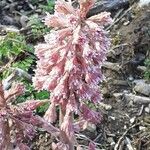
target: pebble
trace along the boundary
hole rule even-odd
[[[133,124],[135,121],[136,117],[134,117],[130,119],[130,123]]]
[[[147,68],[144,66],[138,66],[137,69],[138,70],[142,72],[145,72]]]
[[[130,21],[127,21],[122,24],[125,26],[126,26],[130,24]]]
[[[137,92],[142,94],[146,96],[150,96],[150,84],[144,82],[146,81],[143,80],[138,80],[133,83],[135,83],[134,90]]]
[[[127,127],[128,126],[124,125],[124,129],[127,129]]]
[[[114,139],[112,137],[108,137],[107,142],[111,144],[109,145],[115,145]]]
[[[145,107],[145,111],[146,113],[150,113],[150,108],[149,107]]]
[[[96,125],[91,123],[88,123],[87,130],[91,132],[95,132],[96,130]]]
[[[129,75],[128,80],[130,82],[134,81],[134,79],[131,75],[130,77]]]
[[[109,116],[110,119],[115,120],[116,120],[116,118],[112,116]]]
[[[141,6],[148,5],[150,2],[150,0],[140,0],[139,3],[140,8]]]
[[[139,126],[139,130],[142,131],[140,130],[145,131],[146,127],[142,126]]]

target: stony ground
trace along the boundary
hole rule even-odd
[[[86,145],[91,138],[97,145],[97,149],[102,150],[109,150],[113,149],[118,150],[150,150],[150,84],[148,80],[145,80],[143,76],[145,69],[144,63],[145,59],[150,58],[150,11],[148,6],[140,7],[138,6],[138,2],[134,1],[125,1],[125,3],[121,3],[118,7],[106,7],[101,9],[105,10],[116,11],[113,14],[114,23],[106,29],[110,31],[112,39],[112,47],[108,53],[107,60],[102,67],[106,78],[101,87],[104,96],[104,100],[98,108],[103,112],[103,119],[101,123],[96,126],[90,125],[88,129],[81,134],[76,136],[82,145]],[[29,1],[2,0],[0,6],[0,33],[3,34],[8,28],[20,30],[26,29],[26,23],[30,14],[37,13],[35,14],[40,14],[40,18],[45,15],[40,12],[43,11],[39,8],[37,3],[32,3]],[[52,139],[47,133],[39,132],[39,135],[36,136],[32,145],[32,150],[49,150]],[[39,4],[45,1],[39,0]],[[106,2],[109,4],[110,0]],[[26,30],[22,30],[26,33]]]

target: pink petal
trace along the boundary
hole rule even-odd
[[[96,112],[97,111],[92,110],[89,108],[84,104],[82,104],[80,108],[81,110],[81,116],[86,120],[93,123],[97,123],[101,121],[101,117],[100,113]]]
[[[91,143],[90,141],[88,150],[96,150],[96,147],[94,143],[92,141]]]
[[[56,121],[57,117],[56,111],[56,107],[54,103],[52,103],[49,107],[44,116],[45,120],[51,123],[54,123]]]
[[[67,137],[70,141],[74,140],[74,131],[73,124],[72,115],[70,114],[66,114],[64,118],[63,123],[61,125],[61,130],[64,131]]]
[[[73,5],[68,4],[70,3],[63,0],[57,0],[56,3],[55,7],[55,11],[60,13],[67,14],[76,14],[75,9],[71,6]]]
[[[96,0],[79,0],[80,8],[80,17],[82,18],[86,17],[86,15],[90,8],[94,5],[95,1]]]
[[[27,101],[16,105],[18,106],[20,110],[25,111],[32,111],[36,109],[38,107],[50,101],[47,100],[29,100]]]
[[[109,24],[112,23],[112,18],[111,20],[110,13],[108,12],[102,12],[102,13],[95,15],[87,19],[87,20],[92,21],[95,23],[99,23],[97,24],[103,26],[104,24],[104,26]]]
[[[53,15],[47,14],[46,18],[45,19],[45,25],[49,27],[55,27],[62,28],[70,26],[68,25],[68,21],[66,17],[65,16],[61,14]]]

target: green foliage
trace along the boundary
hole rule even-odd
[[[48,99],[49,97],[49,92],[48,92],[44,90],[45,91],[42,91],[35,93],[35,98],[39,100]]]
[[[47,4],[45,5],[40,5],[40,9],[41,7],[44,12],[46,11],[47,12],[52,12],[54,8],[55,2],[54,0],[47,0]]]
[[[24,102],[27,100],[33,99],[38,100],[42,100],[49,99],[50,94],[48,94],[50,93],[44,90],[39,92],[35,90],[34,89],[33,85],[27,82],[23,81],[26,88],[26,90],[25,94],[20,96],[16,99],[15,103],[19,103]],[[45,113],[49,106],[49,103],[47,103],[43,105],[38,107],[36,111],[38,113],[36,114],[43,115]]]
[[[24,56],[24,57],[20,59],[19,57],[26,53],[31,52],[32,54],[33,50],[33,46],[26,43],[25,38],[25,36],[24,36],[19,33],[15,33],[11,32],[12,33],[8,33],[0,42],[0,65],[4,66],[10,61],[15,60],[12,63],[11,67],[17,67],[26,71],[28,71],[28,70],[32,63],[34,58],[34,55],[29,57]],[[3,78],[7,77],[9,74],[10,70],[5,70],[3,73]],[[19,60],[16,60],[17,59]]]
[[[48,109],[49,105],[47,102],[46,104],[42,104],[44,105],[38,107],[37,109],[37,113],[40,115],[43,115],[46,111]]]
[[[145,79],[150,80],[150,59],[146,59],[145,62],[146,70],[144,74]]]
[[[39,0],[31,0],[31,4],[34,5],[39,3]]]
[[[26,85],[26,91],[24,95],[18,97],[16,101],[16,103],[18,103],[26,101],[28,99],[42,100],[49,99],[49,94],[50,96],[49,92],[48,92],[44,90],[39,92],[33,89],[35,88],[30,84],[26,82],[23,83]],[[49,104],[47,103],[43,105],[38,107],[37,109],[37,113],[41,115],[42,115],[46,112],[47,108],[48,110]]]
[[[45,26],[42,22],[38,16],[39,15],[32,15],[29,19],[28,26],[32,27],[31,28],[32,35],[34,39],[40,38],[41,37],[50,31],[50,29]]]
[[[34,57],[31,56],[24,59],[25,60],[18,61],[13,64],[12,63],[12,67],[15,67],[20,68],[26,71],[28,71],[28,70],[30,67],[33,61]]]
[[[52,12],[54,8],[55,0],[48,0],[41,2],[43,1],[37,0],[31,0],[31,4],[34,5],[39,5],[39,8],[41,8],[43,12]]]
[[[1,52],[0,55],[0,59],[1,61],[2,57],[6,57],[10,58],[17,55],[21,52],[28,48],[27,44],[26,46],[25,38],[21,35],[17,33],[11,33],[13,32],[9,33],[3,38],[4,39],[0,41],[0,48]]]
[[[33,45],[28,44],[26,41],[28,38],[28,35],[26,36],[19,33],[14,32],[10,32],[5,36],[0,38],[0,67],[6,65],[10,60],[14,60],[16,61],[12,62],[11,66],[9,69],[5,69],[1,75],[0,78],[3,79],[8,77],[12,72],[11,68],[19,68],[27,72],[28,72],[29,68],[31,68],[31,64],[33,64],[35,60],[35,56],[33,55],[26,56],[26,54],[22,59],[22,54],[24,55],[26,52],[28,55],[28,52],[32,54],[34,51]],[[26,92],[22,95],[17,98],[15,102],[16,103],[20,103],[30,99],[36,99],[40,100],[49,99],[49,92],[45,91],[41,91],[41,92],[36,91],[32,85],[32,83],[30,83],[22,78],[21,79],[20,77],[16,79],[22,82],[23,82],[26,87]],[[31,36],[29,38],[35,40],[44,36],[45,34],[50,32],[50,29],[45,26],[42,21],[39,17],[38,15],[31,15],[29,19],[27,26],[31,27]],[[47,2],[44,2],[39,4],[39,0],[31,0],[32,5],[40,5],[39,7],[41,8],[43,12],[52,12],[54,8],[54,0],[47,0]],[[43,115],[46,110],[48,109],[49,105],[50,104],[44,104],[46,105],[41,106],[37,109],[37,113]],[[20,58],[21,55],[21,60]]]
[[[33,38],[31,39],[36,40],[42,38],[45,34],[50,32],[50,28],[49,28],[43,24],[42,19],[40,19],[40,18],[37,14],[33,14],[35,15],[31,15],[29,18],[29,21],[27,25],[27,26],[31,27],[31,31],[32,33],[29,37],[29,39]],[[34,6],[35,5],[37,4],[40,9],[42,10],[42,14],[44,13],[45,15],[45,12],[53,13],[55,2],[55,0],[47,0],[42,2],[38,0],[31,0],[31,2]]]
[[[35,95],[35,99],[41,100],[45,99],[49,99],[49,92],[45,91],[39,91],[41,92],[36,92]],[[48,109],[49,105],[48,103],[45,104],[37,108],[37,113],[43,115],[46,111]]]

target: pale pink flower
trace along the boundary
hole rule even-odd
[[[95,1],[96,0],[79,0],[80,8],[80,17],[82,18],[86,17],[87,14],[90,8],[94,5]]]
[[[63,28],[68,27],[68,25],[67,21],[68,21],[66,17],[64,15],[60,14],[54,15],[56,16],[48,14],[47,13],[47,17],[45,19],[45,25],[47,25],[49,27],[65,27]]]
[[[5,91],[4,96],[7,102],[8,100],[9,102],[13,99],[14,99],[18,96],[22,95],[24,93],[25,89],[23,85],[23,84],[18,83],[17,85],[16,83],[12,85],[12,88],[7,91]]]
[[[112,21],[112,19],[110,17],[110,13],[106,12],[102,12],[102,13],[95,15],[87,19],[88,21],[92,21],[92,22],[96,23],[101,26],[110,24]]]
[[[70,113],[71,114],[66,114],[64,118],[63,123],[61,125],[61,129],[64,133],[65,131],[65,133],[67,137],[70,141],[74,141],[74,130],[73,125],[72,114]]]
[[[90,142],[89,145],[88,150],[96,150],[96,147],[94,143],[92,142]]]
[[[73,112],[77,114],[78,114],[78,113],[79,109],[78,111],[79,103],[80,102],[76,101],[76,98],[74,94],[72,93],[69,100],[68,101],[66,107],[66,113]]]
[[[39,106],[48,102],[48,100],[30,100],[20,103],[16,104],[12,103],[16,100],[17,96],[19,96],[24,93],[25,89],[23,85],[24,84],[16,83],[18,84],[13,84],[9,90],[6,90],[3,88],[2,81],[0,81],[0,148],[3,149],[11,149],[12,144],[15,144],[17,148],[18,147],[23,150],[26,150],[30,148],[26,145],[28,144],[23,143],[24,139],[27,138],[31,139],[36,132],[36,127],[38,126],[42,127],[51,133],[58,132],[58,130],[52,126],[50,124],[49,126],[38,116],[33,114],[33,111]],[[14,136],[12,136],[11,132],[13,132]],[[13,142],[12,140],[13,137]]]
[[[81,118],[82,116],[84,120],[94,123],[100,122],[102,118],[100,113],[96,112],[97,111],[92,110],[89,108],[87,108],[89,107],[84,104],[82,104],[80,108],[81,110]]]
[[[56,1],[55,12],[66,14],[76,14],[76,12],[74,8],[72,8],[74,7],[69,4],[71,3],[67,3],[63,0],[58,0]]]
[[[56,110],[51,108],[57,106],[58,104],[64,112],[65,117],[64,118],[61,126],[61,130],[63,130],[67,136],[73,137],[75,128],[74,129],[73,124],[72,115],[75,113],[79,115],[80,120],[85,120],[89,122],[96,123],[101,121],[101,115],[97,112],[89,108],[85,105],[86,101],[91,102],[95,104],[99,103],[102,99],[99,87],[99,83],[104,79],[103,74],[101,70],[102,65],[106,58],[106,53],[110,46],[110,40],[104,28],[104,26],[109,24],[112,20],[110,17],[110,13],[104,12],[88,18],[86,16],[89,10],[94,4],[95,0],[79,0],[79,7],[75,8],[71,5],[71,1],[68,2],[64,0],[57,0],[56,2],[54,14],[47,14],[45,20],[45,24],[49,27],[53,27],[49,34],[45,36],[45,44],[39,44],[36,48],[35,53],[39,59],[37,62],[37,68],[35,71],[35,76],[33,80],[34,85],[37,90],[41,90],[45,89],[51,92],[50,97],[51,103],[56,103],[55,105],[51,104],[45,116],[53,121],[51,114]]]
[[[56,107],[54,103],[51,103],[49,107],[44,116],[44,117],[47,122],[54,123],[56,121],[57,117],[56,111]]]
[[[21,109],[19,110],[26,111],[31,111],[32,110],[33,111],[34,110],[38,107],[50,101],[46,100],[27,100],[27,101],[17,104],[17,106]]]

